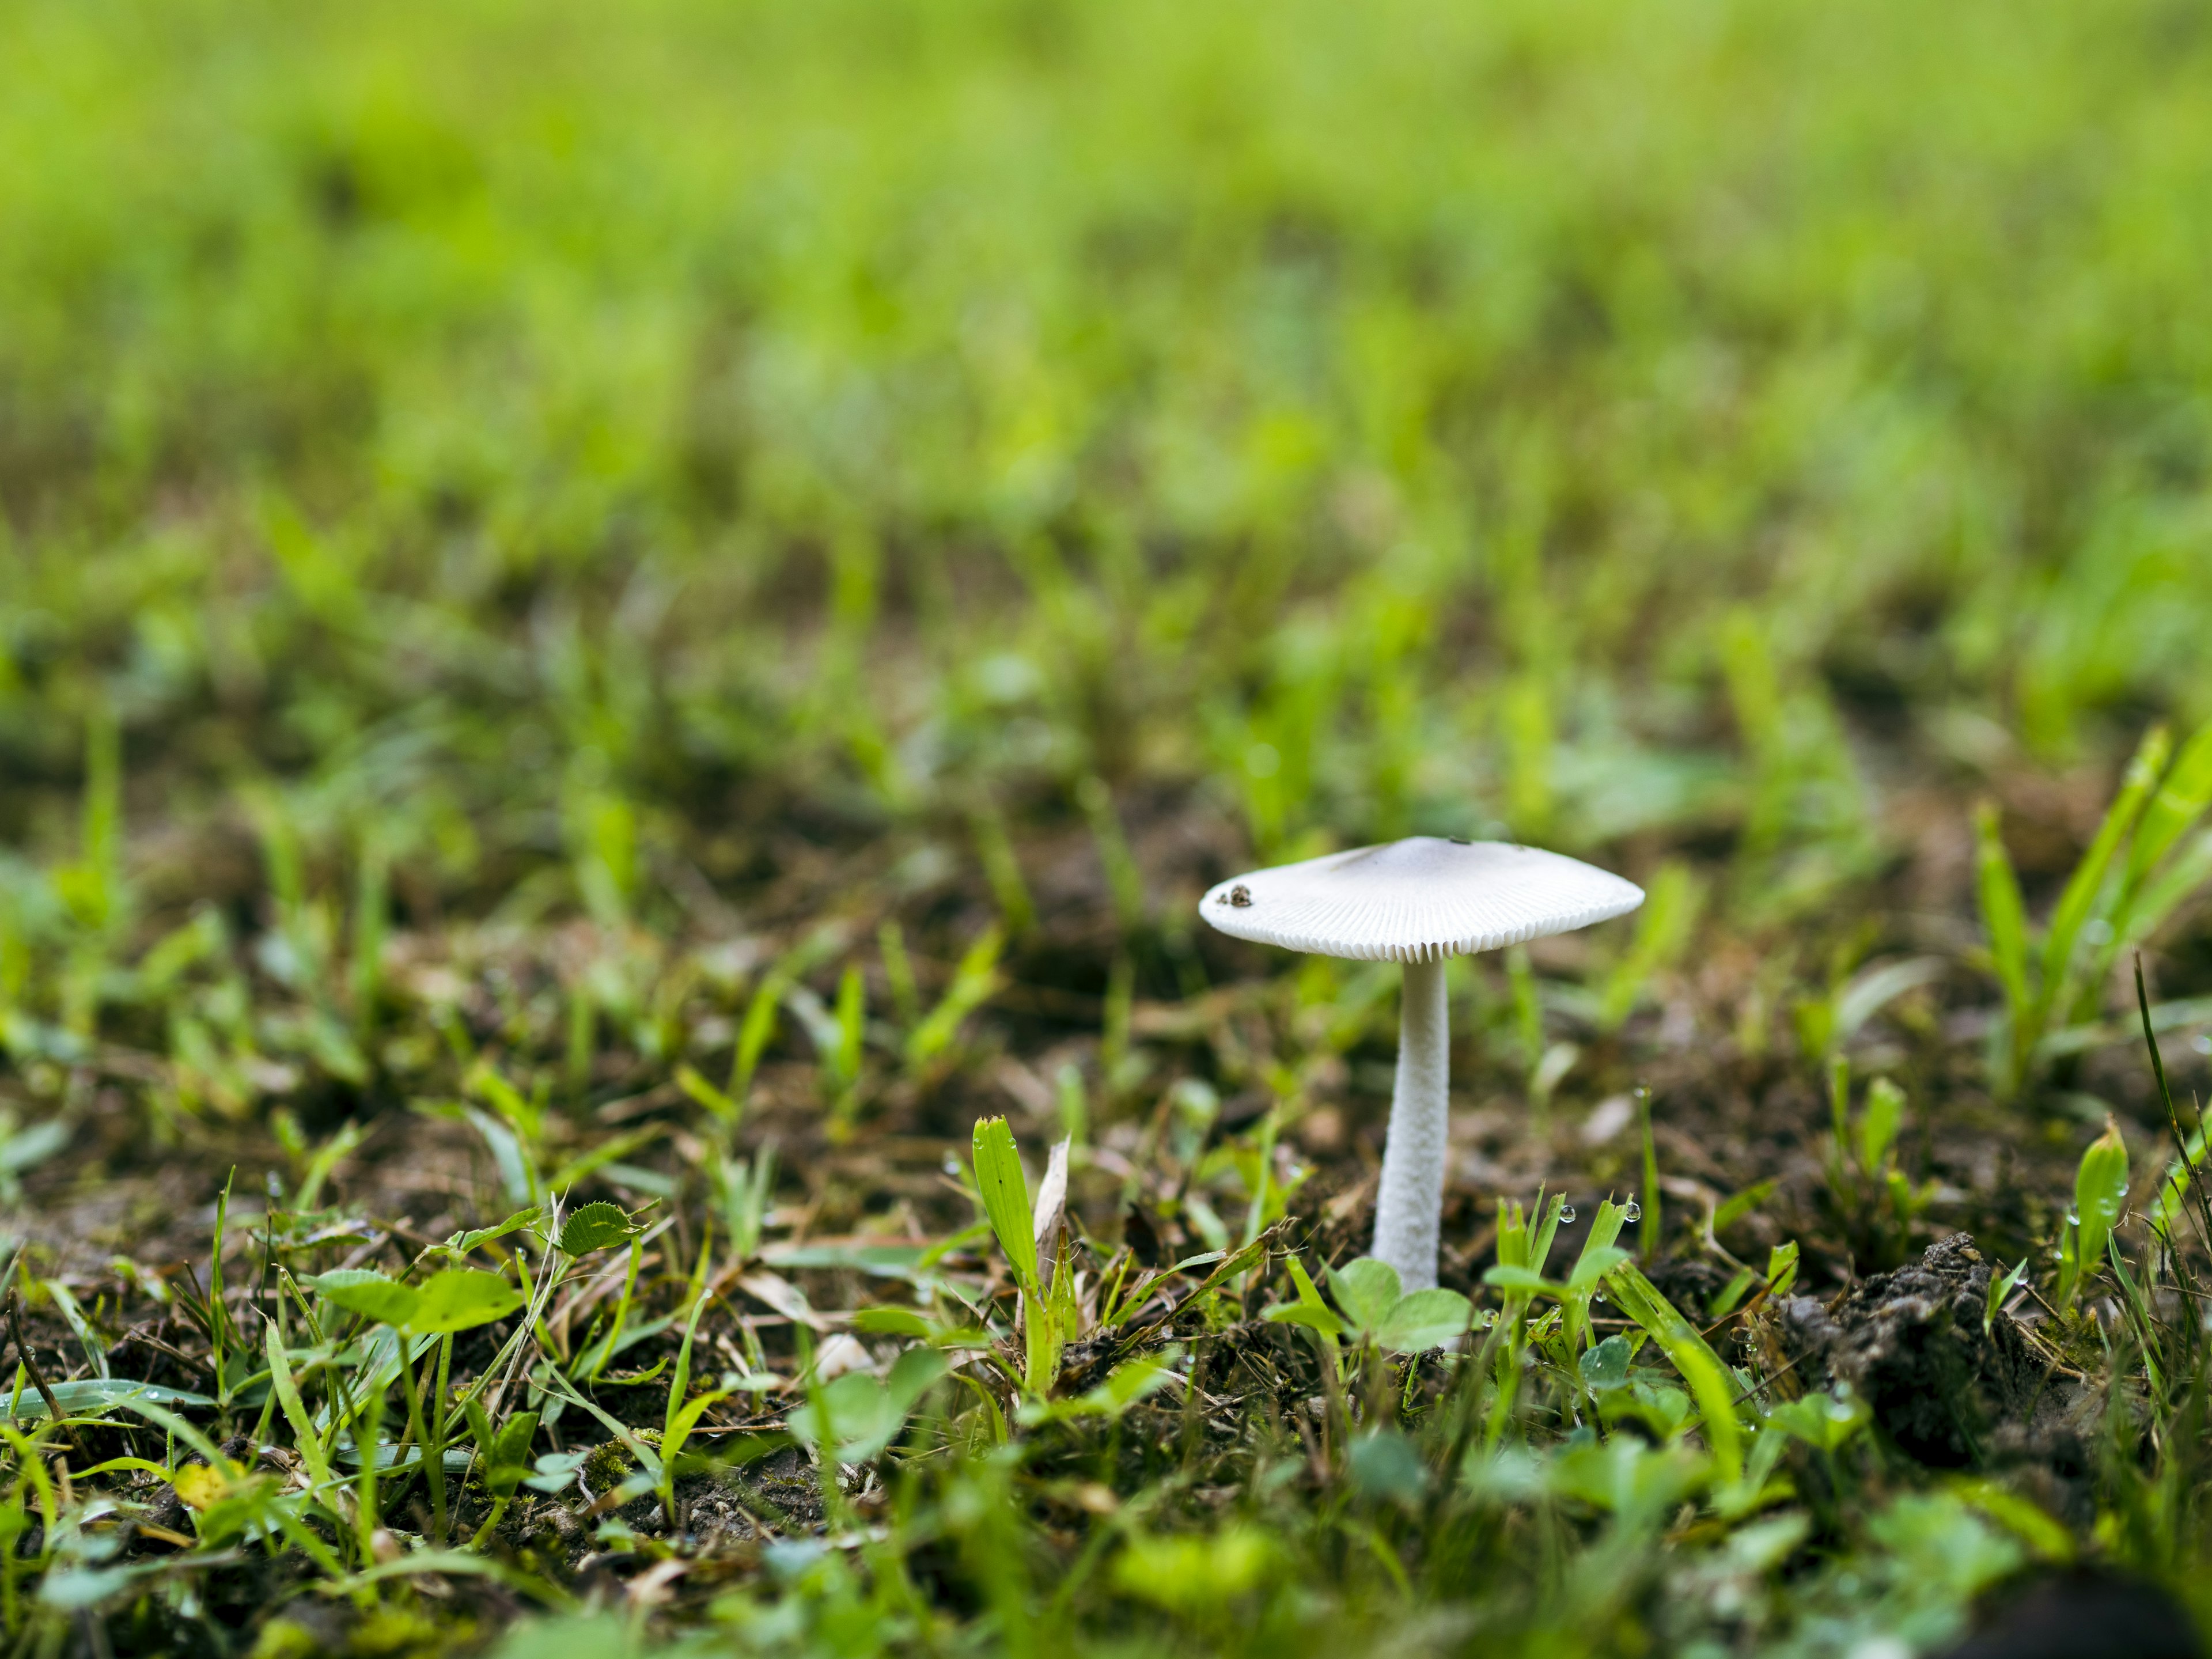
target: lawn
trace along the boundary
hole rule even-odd
[[[2212,1618],[2212,1224],[2197,1099],[2212,1081],[2212,28],[2185,4],[1751,0],[751,3],[0,0],[0,1631],[15,1655],[1422,1654],[1904,1659],[2030,1620],[2076,1653],[2184,1654]],[[1540,845],[1639,883],[1638,910],[1448,965],[1450,1088],[1437,1290],[1413,1290],[1368,1259],[1400,1038],[1401,967],[1281,951],[1208,926],[1200,896],[1240,873],[1415,835]]]

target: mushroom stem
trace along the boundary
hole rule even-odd
[[[1449,1018],[1443,960],[1405,963],[1403,975],[1401,1041],[1392,1106],[1379,1188],[1373,1255],[1397,1270],[1403,1291],[1410,1291],[1435,1286],[1448,1132]]]

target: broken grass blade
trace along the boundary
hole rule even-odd
[[[1734,1387],[1729,1371],[1698,1332],[1632,1262],[1624,1262],[1607,1276],[1615,1304],[1653,1337],[1687,1384],[1703,1417],[1705,1436],[1727,1484],[1735,1485],[1744,1471],[1743,1429],[1735,1414]]]

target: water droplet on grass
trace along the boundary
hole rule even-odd
[[[1631,1195],[1623,1207],[1623,1218],[1626,1222],[1633,1224],[1640,1221],[1642,1213],[1640,1204]]]
[[[2078,1225],[2081,1219],[2078,1206],[2069,1206],[2064,1216],[2065,1222],[2070,1225]]]
[[[1562,1206],[1559,1212],[1559,1219],[1563,1224],[1572,1224],[1577,1219],[1577,1210],[1573,1205],[1570,1204]]]

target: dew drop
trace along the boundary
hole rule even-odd
[[[1827,1410],[1827,1415],[1832,1421],[1848,1422],[1856,1415],[1852,1407],[1844,1400],[1838,1399],[1831,1401]]]
[[[1632,1224],[1640,1221],[1642,1212],[1640,1205],[1632,1196],[1627,1200],[1623,1208],[1622,1213],[1624,1221]]]
[[[1852,1385],[1848,1380],[1838,1380],[1833,1386],[1833,1395],[1837,1400],[1849,1400],[1854,1392]]]
[[[944,1173],[949,1176],[957,1176],[960,1170],[960,1166],[957,1158],[948,1154],[943,1161],[942,1167]]]
[[[1601,1291],[1593,1293],[1593,1303],[1601,1304],[1605,1304],[1607,1300],[1606,1294]],[[2212,1321],[2212,1314],[2207,1314],[2208,1321]]]
[[[1577,1210],[1573,1205],[1570,1204],[1562,1206],[1559,1212],[1559,1219],[1563,1224],[1572,1224],[1577,1219]]]
[[[2069,1206],[2065,1214],[2064,1220],[2069,1225],[2078,1225],[2081,1219],[2078,1206]]]

